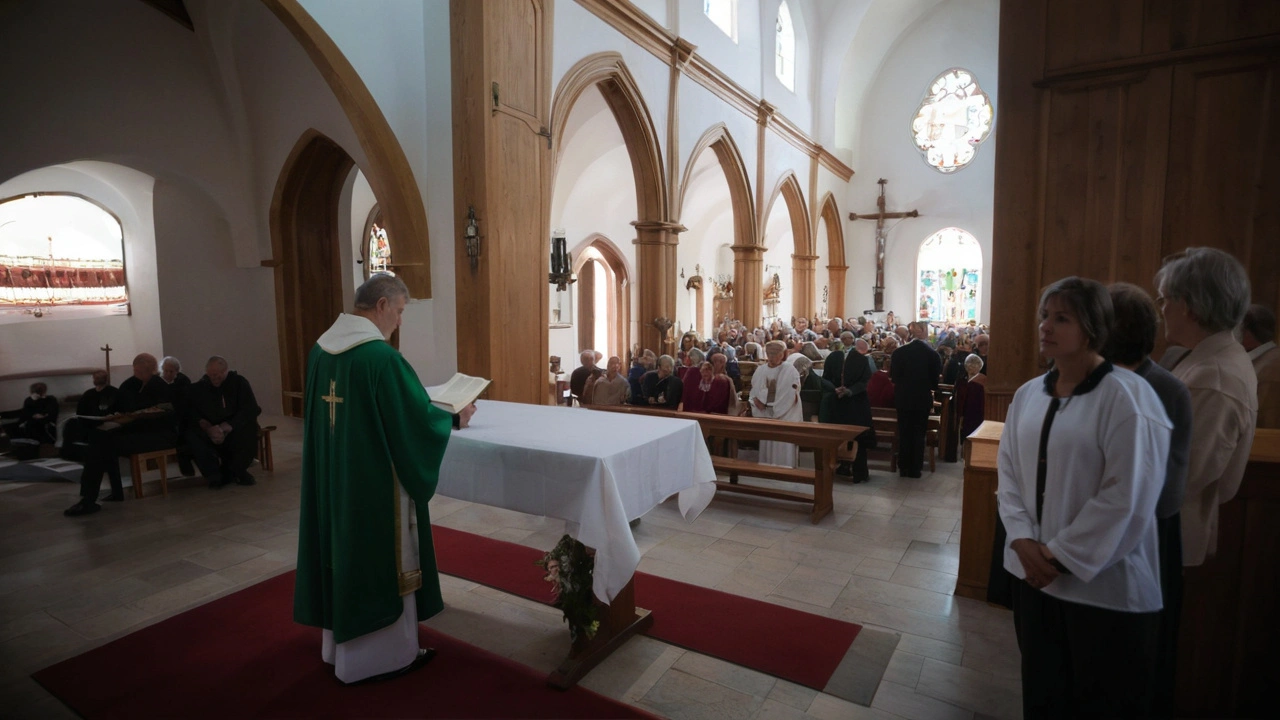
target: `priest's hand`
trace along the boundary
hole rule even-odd
[[[470,418],[476,413],[477,408],[474,402],[472,402],[458,413],[459,417],[459,427],[460,429],[468,427]]]
[[[1060,573],[1045,556],[1047,549],[1044,545],[1028,538],[1021,538],[1011,542],[1011,548],[1016,552],[1023,567],[1026,580],[1033,588],[1042,589],[1056,579]]]

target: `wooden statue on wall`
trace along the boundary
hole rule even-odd
[[[880,178],[877,182],[881,188],[877,201],[877,211],[873,213],[850,213],[849,219],[855,221],[861,219],[876,219],[876,277],[874,289],[874,310],[879,313],[884,310],[883,301],[884,281],[885,249],[887,237],[887,230],[884,220],[891,219],[919,218],[918,210],[913,210],[902,212],[886,212],[885,187],[888,179]]]

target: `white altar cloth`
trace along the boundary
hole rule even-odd
[[[566,520],[566,532],[596,551],[593,592],[603,602],[609,602],[628,584],[641,557],[628,523],[676,493],[682,515],[692,522],[714,496],[716,475],[697,421],[597,411],[586,409],[481,400],[468,428],[452,433],[441,467],[437,492],[447,497]]]

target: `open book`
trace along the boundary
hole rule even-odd
[[[457,414],[468,405],[476,400],[492,381],[486,379],[468,376],[457,372],[453,377],[444,384],[425,388],[432,402],[438,407],[452,414]]]

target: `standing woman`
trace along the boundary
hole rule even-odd
[[[1052,371],[1021,386],[1009,407],[999,452],[998,507],[1007,532],[1003,566],[1014,576],[1013,601],[1015,627],[1021,650],[1024,717],[1145,716],[1151,707],[1161,594],[1155,516],[1169,451],[1171,425],[1157,396],[1143,379],[1104,360],[1100,353],[1114,318],[1108,289],[1094,281],[1070,276],[1049,286],[1042,295],[1039,310],[1040,351],[1053,365]]]

